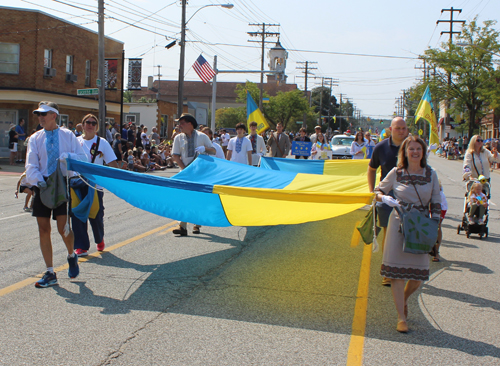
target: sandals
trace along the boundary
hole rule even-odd
[[[432,260],[432,262],[440,262],[440,259],[436,256],[434,256]]]

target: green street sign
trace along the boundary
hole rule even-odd
[[[91,89],[77,89],[77,94],[78,96],[87,95],[98,95],[99,93],[99,89],[97,88],[93,88]]]
[[[96,79],[96,84],[99,88],[101,85],[101,79]]]

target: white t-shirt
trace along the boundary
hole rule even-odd
[[[98,153],[94,162],[94,164],[103,165],[104,161],[107,165],[108,164],[113,161],[117,160],[116,156],[112,148],[106,139],[101,138],[99,144]],[[97,135],[91,140],[85,140],[82,135],[77,138],[84,151],[88,158],[88,161],[91,162],[92,160],[92,154],[91,150],[95,143],[97,145]]]
[[[225,156],[223,151],[220,145],[216,142],[212,141],[212,144],[216,151],[216,157],[221,159],[225,159]]]
[[[229,141],[230,139],[230,135],[227,133],[221,135],[222,142],[222,146],[228,146]]]
[[[228,150],[232,151],[230,162],[231,161],[249,165],[248,158],[248,151],[252,152],[252,145],[249,139],[245,138],[246,137],[241,138],[242,142],[241,145],[241,149],[239,153],[236,152],[236,144],[238,137],[235,137],[231,138],[228,144]]]
[[[100,138],[99,146],[97,155],[94,161],[94,164],[101,165],[105,162],[107,164],[113,161],[117,160],[116,156],[111,146],[106,139]],[[85,140],[82,135],[76,138],[80,143],[84,151],[88,158],[88,162],[92,162],[92,151],[95,147],[97,143],[97,135],[91,140]],[[96,189],[102,189],[102,186],[96,185]]]
[[[143,146],[145,147],[145,146],[150,144],[150,140],[146,133],[142,132],[144,133],[141,133],[141,138]]]
[[[186,166],[193,161],[196,154],[192,156],[188,156],[188,146],[189,148],[187,137],[183,132],[174,138],[172,150],[172,155],[179,155],[182,161]],[[199,131],[193,130],[192,134],[195,134],[194,141],[194,148],[201,146],[205,146],[205,148],[212,148],[214,147],[212,143],[207,135]]]

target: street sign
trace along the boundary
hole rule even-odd
[[[99,89],[97,88],[93,88],[91,89],[77,89],[77,94],[78,96],[85,95],[98,95],[99,93]]]
[[[100,79],[96,79],[96,84],[99,88],[101,85],[101,80]]]

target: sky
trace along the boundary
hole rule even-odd
[[[185,80],[200,80],[191,66],[201,53],[212,64],[216,54],[219,70],[260,70],[261,58],[261,44],[247,41],[256,39],[246,33],[259,31],[260,27],[249,24],[276,24],[280,26],[266,27],[272,32],[279,32],[281,45],[288,51],[286,71],[289,83],[296,83],[302,91],[305,86],[304,62],[309,60],[311,68],[308,80],[308,90],[321,85],[322,77],[337,79],[332,92],[338,98],[348,98],[365,117],[378,118],[390,118],[395,111],[396,99],[402,95],[402,91],[414,85],[422,75],[422,70],[414,68],[422,65],[418,58],[428,47],[437,48],[442,42],[450,40],[448,34],[441,35],[441,31],[449,31],[449,23],[436,24],[436,20],[450,20],[450,13],[441,9],[462,9],[462,13],[454,12],[454,19],[469,22],[477,17],[478,21],[497,20],[500,14],[500,1],[496,0],[403,0],[360,1],[314,0],[305,1],[249,0],[189,0],[186,12],[187,25],[185,67]],[[147,86],[148,75],[157,78],[159,69],[163,80],[178,80],[180,47],[165,48],[171,41],[180,39],[181,8],[179,0],[105,0],[105,35],[124,42],[126,58],[143,58],[142,86]],[[97,0],[15,0],[15,7],[40,10],[97,32]],[[246,81],[259,82],[261,75],[254,73],[220,73],[217,81]],[[276,37],[267,37],[265,65],[267,69],[267,51],[277,41]],[[228,3],[235,5],[232,9],[206,5]],[[12,1],[0,0],[0,6],[13,6]],[[457,22],[453,29],[459,31],[462,26]],[[500,30],[498,23],[495,28]]]

